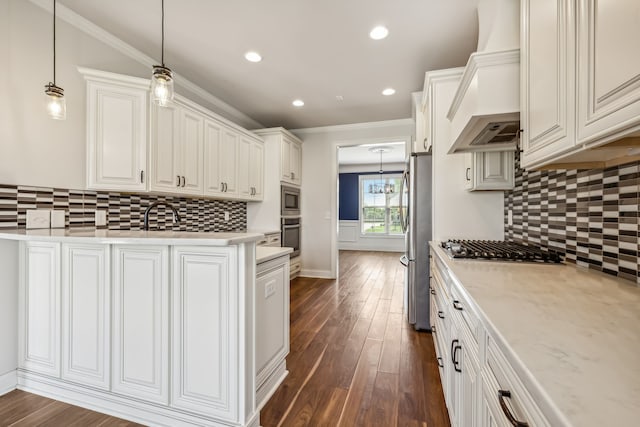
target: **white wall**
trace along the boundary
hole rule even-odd
[[[347,165],[339,164],[339,173],[347,173],[370,172],[379,172],[380,168],[379,164],[348,165]],[[383,171],[403,171],[405,167],[405,163],[383,163]]]
[[[81,66],[146,78],[150,76],[151,69],[148,63],[151,59],[59,5],[57,24],[57,84],[64,88],[67,102],[67,119],[63,121],[52,120],[46,115],[44,107],[44,87],[52,78],[52,14],[42,7],[51,8],[52,3],[39,0],[0,0],[0,88],[3,94],[0,99],[0,183],[81,189],[85,187],[85,143],[86,139],[85,116],[85,82],[76,67]],[[195,86],[181,78],[184,83],[176,86],[178,92],[234,121],[239,121],[202,98],[219,101],[210,94],[202,93],[198,96],[191,91]],[[92,36],[64,20],[70,19],[98,36]],[[244,126],[261,127],[248,119]]]
[[[339,146],[359,145],[367,143],[379,143],[402,140],[409,142],[412,131],[412,120],[408,119],[390,121],[294,130],[292,132],[303,140],[302,182],[301,198],[303,223],[302,225],[301,254],[303,270],[301,274],[305,276],[336,278],[337,259],[331,254],[337,253],[338,218],[337,203],[337,150]]]
[[[365,236],[360,233],[360,220],[340,220],[338,232],[338,250],[345,250],[381,251],[390,252],[405,252],[405,242],[404,235],[396,236]]]

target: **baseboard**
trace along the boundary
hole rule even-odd
[[[403,244],[403,248],[382,248],[378,245],[379,246],[373,245],[369,246],[360,244],[360,245],[338,245],[338,250],[343,251],[362,251],[383,252],[387,252],[404,253],[405,251]]]
[[[299,276],[304,277],[314,278],[335,279],[335,278],[331,273],[331,271],[327,270],[318,270],[302,269],[299,274]]]
[[[10,392],[17,388],[17,371],[13,370],[6,373],[0,376],[0,396]]]
[[[259,427],[259,412],[255,411],[247,420],[245,424],[219,421],[215,419],[147,402],[134,398],[119,395],[89,387],[80,386],[63,380],[20,370],[17,375],[19,389],[98,412],[127,420],[145,425],[167,427]]]
[[[289,372],[286,368],[286,361],[282,361],[277,368],[263,384],[258,389],[256,393],[256,406],[258,411],[260,411],[276,391],[287,376]]]

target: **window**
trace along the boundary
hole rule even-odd
[[[400,235],[402,232],[400,221],[400,185],[402,176],[399,174],[377,174],[375,175],[361,175],[360,180],[361,234],[366,235]],[[407,205],[406,193],[403,197],[403,206]]]

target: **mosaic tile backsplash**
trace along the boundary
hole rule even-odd
[[[638,210],[639,206],[640,162],[597,170],[576,170],[530,171],[516,168],[515,189],[505,193],[505,238],[512,241],[529,242],[552,248],[564,253],[567,261],[630,280],[640,285],[639,236]],[[508,211],[513,210],[513,226],[508,225]]]
[[[176,207],[181,217],[181,223],[174,225],[171,210],[163,206],[154,208],[149,217],[150,230],[199,231],[245,231],[247,226],[246,203],[242,202],[152,195],[148,194],[133,194],[113,192],[59,189],[9,185],[0,184],[0,229],[13,228],[26,228],[26,211],[30,209],[58,209],[66,211],[66,228],[93,227],[95,210],[107,210],[107,228],[117,230],[138,230],[142,228],[144,212],[149,205],[157,201],[167,202]],[[229,212],[230,221],[224,221],[224,212]]]

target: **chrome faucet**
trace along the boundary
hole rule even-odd
[[[152,203],[145,211],[144,214],[143,230],[149,230],[149,214],[152,208],[163,205],[171,209],[173,214],[173,223],[177,225],[180,221],[180,217],[175,207],[168,203],[160,201]]]

